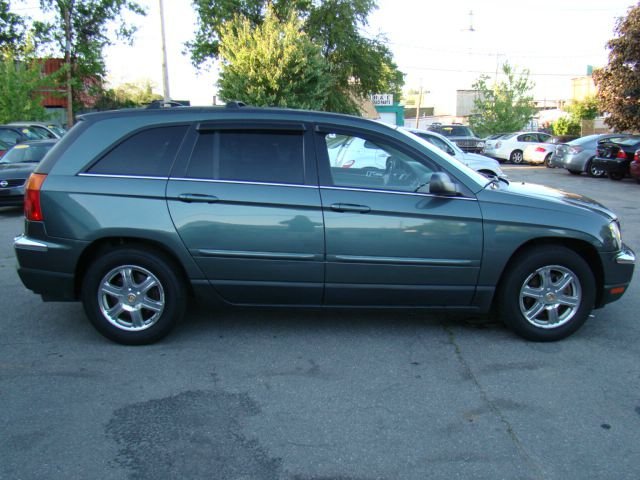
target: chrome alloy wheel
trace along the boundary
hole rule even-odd
[[[136,265],[125,265],[114,268],[105,275],[101,281],[98,292],[98,303],[101,313],[111,324],[120,329],[128,331],[138,331],[147,329],[156,323],[160,318],[165,307],[165,294],[161,283],[156,276],[146,269]]]
[[[527,278],[520,289],[519,300],[520,311],[528,322],[536,327],[546,329],[557,328],[569,322],[576,314],[581,304],[582,294],[580,282],[576,274],[565,267],[554,265],[540,267]]]

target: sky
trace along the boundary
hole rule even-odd
[[[496,68],[506,61],[521,69],[528,68],[535,85],[534,96],[537,100],[571,98],[571,77],[586,75],[587,65],[604,66],[607,60],[605,44],[613,35],[616,18],[624,15],[633,2],[626,0],[539,0],[535,2],[516,0],[378,0],[378,9],[371,14],[365,33],[370,36],[383,35],[401,71],[407,75],[405,89],[422,87],[427,92],[422,105],[435,105],[439,110],[454,114],[456,89],[469,89],[482,72],[494,77]],[[172,99],[191,101],[192,105],[211,105],[216,92],[215,83],[217,79],[215,67],[193,68],[184,44],[194,37],[196,18],[190,0],[164,0],[170,91]],[[130,21],[138,27],[133,46],[118,44],[105,50],[109,81],[114,84],[149,78],[156,86],[156,92],[162,93],[160,25],[157,0],[137,0],[148,9],[145,17],[129,16]],[[28,6],[36,0],[24,0],[26,13],[34,15]]]

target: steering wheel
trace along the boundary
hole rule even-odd
[[[392,156],[389,156],[386,161],[386,169],[383,178],[383,182],[385,186],[399,186],[411,188],[416,186],[420,183],[418,177],[416,174],[408,165]]]

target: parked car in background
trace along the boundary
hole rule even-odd
[[[552,168],[550,160],[558,145],[578,138],[577,136],[563,135],[561,136],[552,136],[544,142],[528,145],[524,151],[524,161],[531,164],[540,164],[542,163],[549,168]]]
[[[630,175],[635,179],[637,183],[640,183],[640,150],[636,150],[633,160],[630,165]]]
[[[44,138],[32,130],[28,127],[22,126],[0,125],[0,140],[7,144],[12,145],[32,140],[39,140]]]
[[[521,164],[524,160],[524,151],[526,147],[532,144],[543,143],[550,139],[551,135],[539,132],[517,132],[505,135],[497,139],[486,142],[483,151],[485,155],[504,161],[509,161],[515,164]]]
[[[38,134],[45,139],[59,139],[64,135],[66,131],[60,126],[54,123],[46,122],[32,122],[12,122],[7,125],[13,126],[24,127],[28,128]]]
[[[10,148],[0,160],[0,206],[19,206],[23,204],[24,200],[24,187],[27,180],[30,175],[49,150],[53,147],[57,140],[46,139],[48,140],[38,140],[17,144]]]
[[[465,152],[446,137],[435,132],[405,127],[401,127],[435,146],[464,164],[482,174],[489,177],[501,176],[507,178],[500,166],[499,162],[486,156],[473,153]]]
[[[125,344],[151,343],[163,337],[178,323],[196,294],[216,305],[443,308],[484,314],[495,307],[500,318],[522,337],[537,341],[556,341],[578,331],[593,310],[621,298],[631,281],[636,255],[623,244],[617,216],[594,200],[545,187],[482,176],[410,132],[361,118],[324,112],[253,108],[230,103],[226,107],[112,111],[85,115],[37,167],[26,185],[24,233],[13,241],[22,282],[45,300],[82,300],[89,321],[106,337]],[[373,158],[385,158],[384,167],[343,168],[362,153],[351,144],[380,151]]]
[[[455,143],[465,152],[480,153],[484,146],[484,141],[476,136],[473,132],[470,127],[459,124],[454,124],[446,125],[438,123],[435,123],[428,127],[428,131],[433,131],[446,137],[450,140]]]
[[[599,142],[597,147],[596,156],[593,161],[595,167],[604,170],[609,178],[613,180],[620,180],[630,174],[630,164],[634,157],[637,150],[640,149],[640,135],[631,135],[629,136],[615,137]]]
[[[568,170],[570,174],[578,175],[585,171],[589,176],[598,178],[606,175],[606,172],[601,168],[595,165],[593,161],[596,155],[596,150],[599,142],[606,141],[607,139],[624,137],[624,134],[595,134],[578,138],[567,143],[559,144],[556,149],[550,160],[551,167],[559,167]]]

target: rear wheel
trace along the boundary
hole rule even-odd
[[[521,164],[523,161],[523,152],[520,150],[516,150],[511,153],[510,157],[510,161],[515,164]]]
[[[128,247],[122,247],[107,252],[96,259],[89,267],[84,278],[81,295],[85,311],[93,326],[105,337],[122,344],[148,344],[159,340],[170,332],[184,313],[186,304],[186,290],[183,282],[176,272],[177,270],[170,260],[158,252]]]
[[[570,169],[568,170],[570,174],[576,175],[580,175],[582,172],[579,170],[574,170]]]
[[[596,178],[601,178],[605,176],[606,174],[605,170],[596,166],[593,162],[593,158],[588,161],[586,168],[586,170],[589,176]]]
[[[545,167],[550,168],[554,168],[553,164],[552,166],[551,164],[551,160],[552,154],[550,153],[545,157],[544,162]]]
[[[518,256],[509,266],[501,282],[497,298],[498,312],[503,322],[519,335],[531,341],[554,341],[567,337],[579,329],[588,317],[595,303],[595,278],[587,262],[573,250],[560,246],[545,246],[531,249]]]

